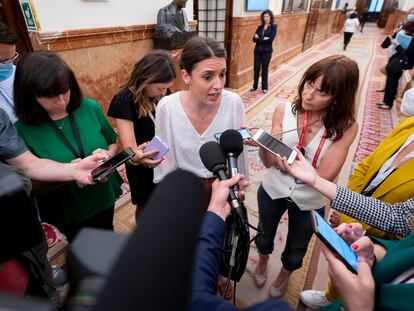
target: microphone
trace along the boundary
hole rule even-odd
[[[228,178],[226,174],[227,167],[226,166],[226,160],[219,144],[213,141],[209,141],[202,145],[199,151],[200,157],[205,167],[221,180],[227,180]],[[229,200],[232,207],[236,214],[244,221],[244,214],[234,190],[232,186],[229,190]]]
[[[224,154],[226,155],[229,167],[230,177],[234,177],[238,172],[237,158],[243,151],[243,140],[242,136],[238,131],[233,129],[225,130],[220,137],[220,146]],[[237,197],[238,197],[239,188],[238,184],[234,185],[234,190]]]
[[[229,200],[233,209],[232,218],[229,217],[226,222],[227,226],[227,232],[223,248],[220,271],[220,275],[228,275],[228,278],[236,282],[239,282],[246,268],[250,246],[250,238],[246,214],[243,211],[244,206],[240,204],[234,192],[233,186],[229,190]],[[211,141],[202,145],[199,151],[200,157],[205,167],[221,180],[228,179],[226,172],[226,159],[220,146],[217,142]]]

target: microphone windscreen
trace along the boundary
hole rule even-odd
[[[201,146],[199,152],[201,160],[205,167],[210,171],[214,173],[214,171],[218,166],[222,167],[226,165],[226,160],[224,155],[220,146],[217,142],[212,141],[208,141],[210,142],[207,142]]]
[[[236,130],[232,129],[228,129],[221,134],[220,139],[220,144],[221,148],[224,153],[224,154],[233,153],[235,157],[238,157],[243,151],[243,139],[241,134]]]
[[[95,310],[188,310],[191,294],[191,280],[196,243],[204,211],[205,201],[205,195],[201,179],[191,173],[180,170],[167,175],[161,183],[156,187],[145,208],[138,219],[137,226],[110,275],[101,293]]]

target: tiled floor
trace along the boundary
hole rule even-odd
[[[377,108],[375,103],[381,101],[382,94],[374,91],[383,87],[384,76],[379,73],[379,68],[386,60],[384,51],[378,47],[383,38],[381,31],[377,30],[373,25],[367,24],[361,37],[353,38],[346,52],[342,50],[342,37],[338,34],[296,57],[272,73],[269,78],[269,92],[263,95],[260,88],[255,92],[245,91],[240,92],[247,112],[247,120],[250,125],[265,128],[270,128],[274,107],[280,103],[293,100],[296,95],[296,88],[305,69],[315,61],[324,57],[335,54],[343,54],[355,60],[358,64],[360,71],[360,86],[358,98],[358,107],[357,120],[360,126],[360,134],[352,146],[339,178],[339,183],[343,185],[347,182],[351,168],[364,157],[372,152],[386,134],[393,128],[395,121],[395,111],[383,111]],[[318,247],[314,248],[312,243],[309,253],[305,259],[304,268],[296,272],[289,285],[288,291],[284,297],[294,308],[298,307],[298,294],[304,288],[316,288],[323,289],[327,284],[326,261],[319,254]],[[247,272],[238,286],[238,300],[248,305],[266,298],[267,294],[266,288],[259,290],[254,287],[251,276],[257,256],[255,249],[252,246]],[[257,222],[256,189],[263,173],[263,165],[258,161],[257,152],[253,149],[249,149],[250,184],[247,194],[246,204],[248,208],[250,219],[253,223]],[[134,209],[124,196],[121,207],[117,209],[115,217],[115,230],[124,232],[132,229],[134,225]],[[286,221],[281,225],[275,243],[280,245],[274,253],[270,270],[273,279],[280,268],[280,262],[279,257],[286,231]],[[305,309],[300,304],[298,309]]]

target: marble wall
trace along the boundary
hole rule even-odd
[[[56,51],[68,63],[75,73],[85,95],[95,99],[100,103],[105,113],[113,96],[118,92],[120,86],[125,83],[134,64],[153,48],[152,38],[155,24],[124,27],[113,27],[56,32],[30,33],[30,39],[35,50],[43,49]],[[183,88],[180,75],[177,70],[178,76],[173,86],[174,91]],[[170,51],[178,69],[178,60],[180,51]],[[196,22],[190,22],[191,27],[195,27]]]
[[[253,43],[252,38],[260,21],[260,16],[249,16],[247,17],[234,17],[232,21],[232,28],[231,45],[229,67],[229,87],[237,89],[253,81],[253,52],[255,44]],[[273,44],[273,53],[271,62],[269,66],[269,70],[273,70],[279,65],[303,51],[303,41],[308,18],[308,12],[304,13],[300,13],[284,14],[275,16],[275,22],[278,26],[278,30],[276,38]],[[322,11],[319,15],[314,38],[313,45],[325,39],[333,33],[338,31],[337,26],[339,15],[339,11]]]

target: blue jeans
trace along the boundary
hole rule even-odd
[[[259,213],[259,227],[263,232],[255,241],[257,247],[260,254],[264,255],[271,254],[274,248],[274,241],[279,222],[285,211],[288,210],[288,231],[286,243],[281,259],[284,269],[288,271],[292,271],[301,268],[303,259],[306,253],[308,245],[313,233],[309,211],[303,211],[289,198],[283,198],[272,200],[261,185],[257,193]],[[316,209],[316,212],[323,217],[325,208]]]

